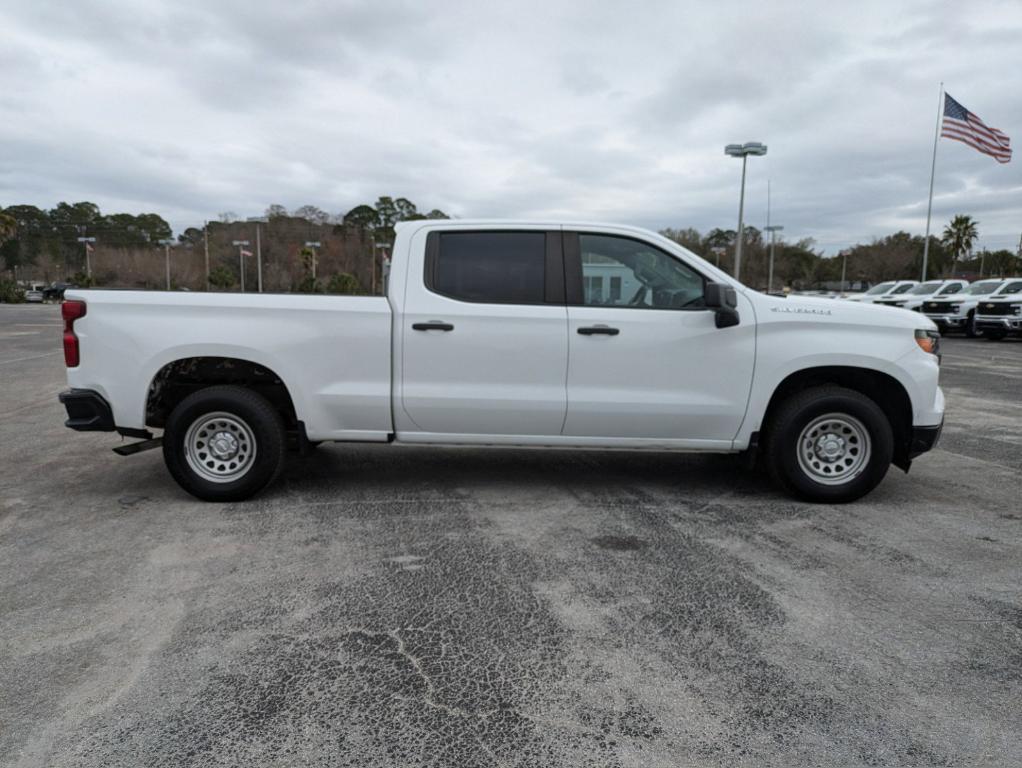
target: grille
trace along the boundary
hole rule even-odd
[[[925,312],[940,313],[945,314],[952,313],[955,311],[954,307],[957,303],[948,301],[929,301],[924,303],[923,308]]]
[[[1019,309],[1022,305],[1005,302],[985,302],[980,304],[977,310],[978,314],[999,316],[1019,314]]]

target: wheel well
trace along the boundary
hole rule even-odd
[[[298,421],[292,398],[283,381],[272,370],[247,360],[224,357],[193,357],[174,361],[166,365],[154,376],[147,395],[146,410],[146,425],[163,428],[169,414],[185,397],[198,390],[215,385],[232,384],[246,387],[264,396],[282,415],[286,428],[290,431],[298,428]]]
[[[788,375],[776,388],[767,407],[761,426],[763,430],[769,429],[770,421],[777,407],[796,392],[820,385],[833,384],[857,391],[873,400],[884,412],[893,430],[895,445],[893,464],[907,469],[909,445],[912,433],[912,406],[910,398],[903,385],[893,377],[880,371],[856,367],[826,366],[801,370]]]

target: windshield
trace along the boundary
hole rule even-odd
[[[1002,284],[1002,281],[983,281],[970,286],[966,293],[977,295],[983,295],[991,293],[996,290],[998,286]]]
[[[961,283],[953,283],[943,288],[939,293],[939,295],[946,295],[959,293],[965,286]]]
[[[933,294],[941,286],[941,282],[931,282],[929,283],[924,283],[914,287],[909,293],[915,295]]]
[[[1014,294],[1022,292],[1022,281],[1010,281],[1002,288],[997,292],[999,295],[1010,294]]]
[[[891,289],[895,284],[895,282],[886,282],[878,284],[866,292],[866,295],[873,295],[885,293]]]
[[[907,283],[900,286],[895,290],[894,289],[893,294],[897,295],[906,293],[908,291],[913,287],[911,283]]]

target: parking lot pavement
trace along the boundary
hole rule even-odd
[[[728,458],[660,454],[324,446],[304,463],[292,462],[281,483],[252,503],[229,505],[197,503],[172,484],[157,450],[122,459],[109,452],[116,437],[66,431],[56,396],[64,382],[56,307],[0,307],[0,763],[6,766],[357,765],[673,766],[686,765],[1019,765],[1022,755],[1022,342],[946,339],[943,379],[950,409],[942,443],[906,475],[896,470],[865,500],[842,508],[794,503]]]

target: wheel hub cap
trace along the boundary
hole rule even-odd
[[[210,451],[212,455],[219,459],[230,459],[237,455],[239,444],[238,440],[231,434],[227,432],[218,432],[209,440]]]
[[[816,439],[815,452],[818,457],[827,462],[833,462],[843,457],[845,453],[845,441],[841,436],[828,433]]]

